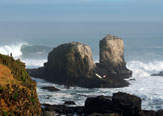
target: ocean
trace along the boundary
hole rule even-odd
[[[94,62],[98,62],[99,58],[99,41],[107,34],[112,34],[120,37],[124,40],[125,46],[125,58],[128,68],[133,71],[133,75],[131,78],[136,80],[127,80],[131,83],[129,87],[119,88],[113,88],[109,89],[99,88],[91,89],[76,87],[71,87],[70,89],[66,89],[63,85],[58,85],[44,81],[44,80],[32,78],[37,81],[37,90],[39,97],[41,103],[56,104],[61,104],[65,101],[75,101],[77,105],[84,105],[84,102],[87,97],[102,95],[110,96],[114,93],[120,91],[125,92],[136,95],[142,98],[142,108],[148,110],[156,110],[163,109],[163,77],[155,76],[150,76],[151,74],[156,73],[163,70],[163,22],[81,22],[83,23],[75,22],[60,22],[56,23],[50,22],[27,22],[0,22],[0,53],[8,55],[12,53],[13,57],[16,59],[20,58],[25,63],[27,68],[34,68],[41,67],[47,60],[48,53],[55,47],[60,44],[74,41],[78,41],[89,45],[92,49]],[[54,86],[60,89],[62,91],[54,92],[49,92],[40,88],[44,86]]]

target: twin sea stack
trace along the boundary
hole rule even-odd
[[[92,57],[92,53],[91,48],[87,45],[77,42],[68,43],[60,45],[52,50],[49,54],[48,58],[48,62],[43,65],[45,66],[37,69],[32,69],[28,70],[29,74],[34,77],[37,77],[42,78],[48,81],[69,86],[77,86],[89,88],[95,88],[106,87],[104,88],[121,87],[128,86],[129,83],[124,80],[125,78],[129,78],[132,74],[132,72],[126,68],[126,64],[124,60],[124,44],[122,39],[115,36],[109,35],[107,35],[104,39],[100,41],[100,62],[95,64]]]

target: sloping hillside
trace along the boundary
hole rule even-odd
[[[25,69],[25,64],[23,63],[19,60],[15,60],[11,57],[3,55],[0,55],[0,115],[3,116],[40,116],[41,109],[39,101],[37,96],[36,89],[36,83],[32,80],[28,74]]]

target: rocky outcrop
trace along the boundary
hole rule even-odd
[[[19,60],[15,60],[11,57],[3,55],[0,55],[0,115],[3,116],[40,116],[41,112],[41,108],[36,91],[36,82],[33,81],[28,74],[25,69],[25,64],[23,63]]]
[[[75,115],[82,116],[161,116],[163,115],[163,111],[161,110],[157,111],[143,110],[141,108],[141,100],[139,97],[125,93],[119,92],[114,94],[113,95],[112,97],[106,96],[100,96],[87,98],[85,102],[85,106],[76,107],[72,107],[64,105],[50,105],[44,104],[44,107],[43,112],[48,112],[46,111],[53,113],[55,112],[56,114],[54,115],[66,115],[71,116]],[[44,114],[43,116],[45,116]]]
[[[58,84],[62,84],[70,86],[77,86],[90,88],[94,88],[107,87],[111,88],[128,86],[129,84],[128,82],[123,79],[125,78],[129,78],[131,75],[133,73],[126,68],[126,64],[124,60],[124,49],[123,40],[120,39],[116,37],[109,35],[104,38],[104,39],[100,41],[100,63],[95,64],[92,57],[92,53],[91,48],[87,45],[77,42],[68,43],[60,45],[52,50],[49,54],[48,57],[48,62],[43,65],[45,66],[37,69],[29,69],[28,71],[31,76],[36,77],[42,78],[48,81],[53,82]]]
[[[41,88],[41,89],[47,90],[51,92],[60,91],[58,88],[51,86],[46,86]]]
[[[48,61],[49,62],[45,63],[44,69],[45,67],[46,72],[51,73],[49,72],[54,71],[59,74],[64,74],[68,76],[75,77],[87,76],[88,77],[92,75],[94,70],[95,66],[92,56],[92,52],[90,47],[84,44],[77,42],[71,42],[73,43],[69,43],[61,45],[56,48],[54,48],[52,52],[50,52],[48,57]]]
[[[150,75],[153,76],[162,76],[163,78],[163,71],[160,72],[155,74]]]
[[[101,69],[105,70],[111,74],[115,75],[119,75],[120,77],[127,78],[131,76],[132,76],[132,72],[126,68],[126,63],[124,59],[124,43],[122,39],[118,37],[110,35],[107,35],[104,39],[100,40],[100,63],[97,64],[97,70]],[[101,72],[101,71],[102,70],[98,71]]]

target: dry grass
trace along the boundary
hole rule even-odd
[[[13,83],[15,79],[14,78],[12,74],[10,69],[8,67],[1,64],[0,65],[0,82],[1,86],[5,86],[4,85]]]

